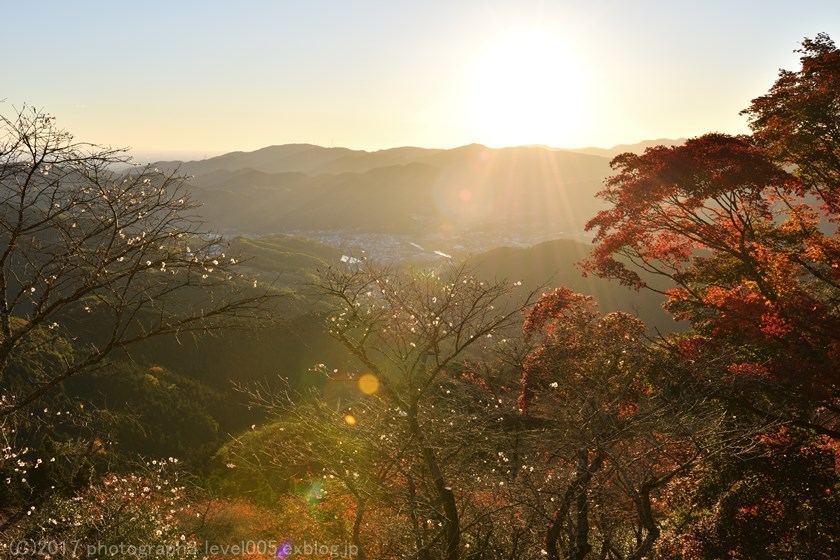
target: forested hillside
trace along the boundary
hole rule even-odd
[[[189,175],[196,199],[203,203],[203,215],[220,231],[255,234],[296,231],[341,230],[414,234],[448,230],[462,232],[479,229],[497,233],[523,230],[532,236],[582,233],[585,217],[604,207],[594,196],[609,171],[608,158],[538,147],[492,149],[476,144],[448,150],[428,150],[409,148],[369,152],[305,145],[285,145],[244,153],[235,153],[195,162],[162,162],[155,165]]]
[[[777,81],[744,109],[751,135],[713,134],[603,157],[537,147],[492,150],[476,144],[448,151],[405,148],[373,152],[290,144],[183,164],[131,167],[124,152],[78,142],[43,111],[26,107],[0,119],[0,472],[0,555],[46,558],[278,558],[603,560],[826,559],[838,557],[840,494],[840,241],[840,52],[826,34],[803,40],[799,68],[780,72]]]

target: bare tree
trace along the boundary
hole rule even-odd
[[[519,481],[528,506],[544,520],[546,556],[551,559],[583,560],[594,557],[616,560],[638,560],[650,556],[661,533],[662,510],[661,500],[667,486],[718,453],[735,451],[745,437],[730,430],[727,411],[692,387],[696,382],[690,369],[694,367],[664,350],[663,344],[647,340],[643,322],[621,311],[604,315],[595,310],[592,298],[560,288],[544,296],[531,310],[525,322],[526,340],[535,346],[522,359],[523,381],[521,404],[524,413],[542,420],[540,429],[526,433],[527,445],[535,466]]]
[[[329,317],[330,332],[349,350],[366,372],[377,380],[379,388],[375,396],[386,403],[410,444],[397,470],[403,479],[405,506],[414,536],[415,550],[410,553],[420,558],[430,558],[433,550],[439,550],[442,557],[453,560],[461,556],[462,516],[466,494],[459,497],[456,482],[461,480],[458,456],[471,451],[476,442],[468,436],[470,422],[479,419],[459,405],[453,407],[453,396],[445,385],[462,360],[502,337],[507,330],[521,321],[520,309],[533,299],[534,293],[524,293],[512,304],[518,285],[505,282],[484,282],[474,277],[465,263],[440,271],[397,271],[378,268],[366,260],[359,265],[325,271],[316,289],[335,305]]]
[[[226,254],[222,239],[205,233],[182,177],[149,167],[130,167],[126,152],[78,142],[56,126],[53,117],[26,106],[11,117],[0,117],[0,382],[4,388],[0,417],[7,416],[34,402],[68,378],[101,365],[110,354],[150,337],[241,326],[266,315],[270,293],[234,272],[237,258]],[[8,366],[25,354],[37,352],[39,341],[65,340],[73,350],[54,357],[42,367],[28,370],[13,386],[6,378]]]

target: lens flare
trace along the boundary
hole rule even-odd
[[[310,505],[317,504],[321,500],[323,493],[320,481],[315,480],[305,489],[304,496]]]
[[[364,374],[359,378],[358,382],[358,386],[362,393],[369,395],[373,394],[377,392],[379,388],[379,380],[375,375],[371,374]]]
[[[292,551],[292,541],[286,540],[277,548],[275,556],[276,560],[284,560],[288,558]]]

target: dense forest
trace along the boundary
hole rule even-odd
[[[174,165],[133,166],[124,152],[78,142],[54,118],[28,106],[2,118],[0,135],[0,555],[38,558],[831,559],[840,556],[840,52],[827,34],[803,40],[799,68],[782,72],[744,111],[752,133],[742,137],[716,133],[616,156],[584,226],[593,240],[555,239],[531,247],[501,247],[464,259],[386,261],[292,233],[308,220],[334,223],[351,202],[367,196],[352,190],[364,173],[381,175],[379,206],[360,210],[375,228],[422,232],[432,211],[423,192],[454,154],[405,148],[385,154],[393,166],[406,165],[415,202],[388,188],[371,155],[339,153],[342,159],[277,159],[277,176],[261,175],[258,180],[290,181],[300,187],[264,189],[247,183],[252,205],[230,181],[250,181],[251,173],[209,171],[197,182]],[[255,230],[228,239],[212,232],[246,221]],[[556,154],[555,159],[597,166],[596,156]],[[548,224],[570,227],[571,219],[536,208]],[[323,168],[330,173],[315,179],[294,173]]]

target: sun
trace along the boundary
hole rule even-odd
[[[492,43],[479,57],[471,81],[471,93],[468,101],[474,129],[480,142],[493,146],[509,146],[531,144],[557,145],[572,142],[583,124],[582,120],[585,98],[584,75],[573,53],[558,35],[538,30],[530,30],[503,36]]]

